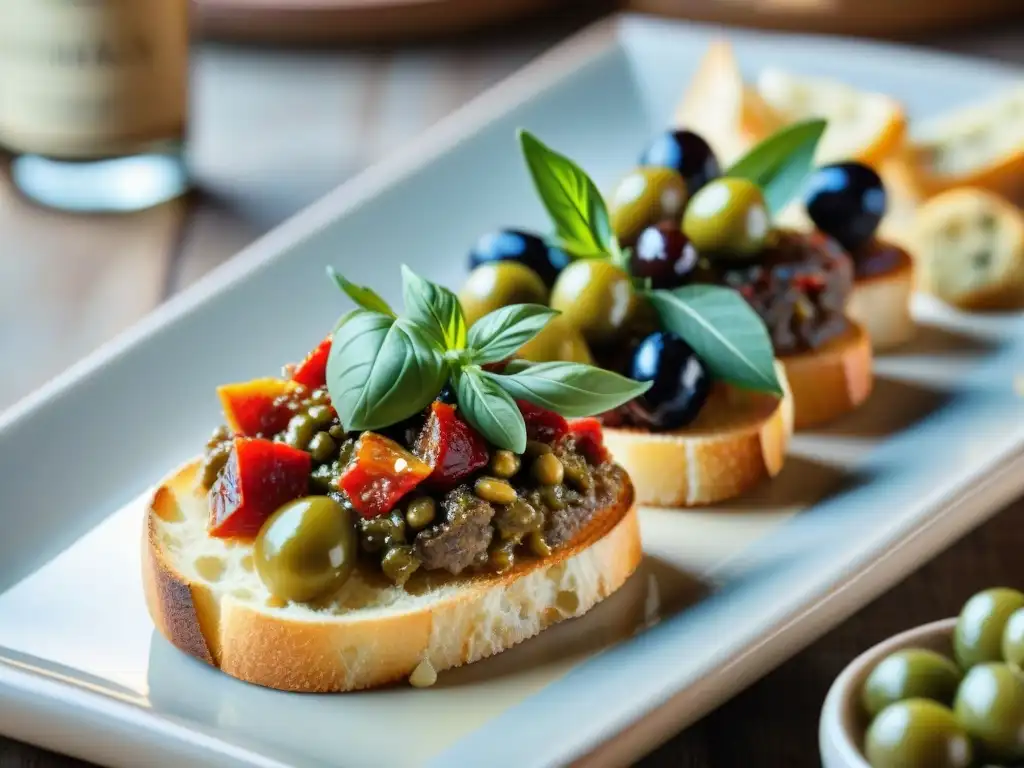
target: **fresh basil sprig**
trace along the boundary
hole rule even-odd
[[[569,416],[588,415],[609,410],[646,392],[652,384],[636,382],[611,372],[589,366],[566,363],[510,367],[507,374],[483,370],[482,365],[506,360],[536,335],[557,312],[539,305],[512,305],[482,317],[467,332],[459,300],[449,290],[428,281],[404,267],[402,271],[406,316],[363,308],[350,311],[336,326],[327,367],[327,388],[342,423],[348,430],[372,430],[397,424],[426,408],[448,381],[452,381],[460,414],[479,432],[497,447],[521,453],[525,450],[526,425],[515,399],[522,399]],[[350,297],[349,282],[338,275],[337,283]],[[367,295],[356,290],[357,303]]]
[[[521,129],[518,134],[522,152],[537,192],[554,225],[559,245],[576,258],[609,258],[617,262],[623,260],[623,252],[612,230],[607,206],[597,187],[587,174],[572,160],[552,150],[531,133]]]
[[[328,274],[342,291],[360,307],[370,311],[377,312],[396,317],[394,312],[385,300],[369,287],[359,286],[346,279],[332,267],[328,265],[327,270]]]
[[[724,176],[735,178],[744,178],[756,184],[762,189],[770,213],[777,216],[801,191],[814,169],[814,160],[819,142],[827,126],[827,121],[823,119],[812,119],[790,124],[757,144],[725,171]]]

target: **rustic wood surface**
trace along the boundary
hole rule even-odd
[[[77,217],[41,210],[25,202],[0,178],[0,350],[0,409],[105,341],[264,232],[527,61],[589,18],[585,14],[499,35],[398,50],[328,51],[269,50],[220,44],[197,45],[192,156],[200,191],[190,197],[144,213],[115,217]],[[818,766],[816,722],[826,688],[845,663],[872,644],[909,626],[954,614],[971,591],[997,584],[1022,584],[1019,555],[1024,548],[1024,500],[1019,501],[813,645],[646,758],[642,766]],[[929,45],[1024,63],[1024,22],[927,41]],[[0,768],[18,768],[83,765],[73,760],[0,738]]]

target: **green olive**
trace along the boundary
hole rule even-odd
[[[972,667],[959,687],[954,706],[956,717],[976,743],[986,759],[1012,761],[1024,759],[1024,678],[1019,677],[1009,665],[1000,663],[983,663]]]
[[[862,703],[868,715],[873,717],[890,704],[906,699],[921,698],[933,700],[950,707],[954,699],[963,674],[952,660],[934,651],[922,649],[904,649],[893,653],[885,658],[872,670],[864,684],[862,692]]]
[[[971,740],[949,708],[928,699],[910,699],[892,704],[884,709],[873,721],[868,730],[865,743],[865,755],[871,768],[969,768],[973,759]]]
[[[558,315],[551,319],[545,327],[532,339],[524,344],[517,352],[520,357],[533,362],[570,362],[588,364],[593,364],[593,359],[589,348],[581,333],[562,316]]]
[[[1002,661],[1002,643],[1005,627],[1011,615],[1024,606],[1024,593],[1008,588],[992,588],[975,594],[963,606],[954,631],[954,647],[956,659],[964,671],[979,663]]]
[[[357,536],[353,515],[349,508],[326,496],[310,496],[295,500],[279,508],[262,526],[254,545],[254,561],[257,573],[272,595],[287,601],[307,602],[339,588],[350,576],[355,566],[357,554]]]
[[[770,229],[770,222],[763,193],[757,185],[745,179],[733,178],[719,178],[702,187],[691,200],[683,217],[682,227],[684,233],[699,252],[724,257],[734,256],[747,257],[757,253],[761,249]]]
[[[547,304],[548,291],[540,276],[529,268],[517,262],[509,261],[501,261],[484,264],[475,268],[470,274],[459,293],[459,298],[467,325],[471,326],[484,315],[508,305],[525,303],[534,304]]]
[[[627,243],[633,242],[646,227],[667,219],[677,219],[681,215],[687,200],[687,188],[684,179],[676,170],[664,167],[646,166],[634,169],[618,182],[611,193],[608,201],[613,231],[620,240]]]
[[[434,520],[436,516],[436,503],[433,498],[426,496],[422,496],[413,499],[409,502],[406,510],[405,517],[407,524],[415,530],[419,530],[431,524]]]
[[[620,268],[603,259],[582,259],[569,264],[560,274],[553,288],[551,296],[551,307],[560,312],[567,322],[578,330],[589,344],[599,344],[614,340],[623,331],[630,319],[635,301],[635,296],[629,276]]]
[[[1019,673],[1024,675],[1024,609],[1018,609],[1010,617],[1005,627],[1002,642],[1002,659]]]

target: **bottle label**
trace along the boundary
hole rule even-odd
[[[39,154],[55,158],[84,159],[125,155],[160,142],[181,140],[185,131],[188,96],[188,0],[0,0],[0,143],[15,152]]]

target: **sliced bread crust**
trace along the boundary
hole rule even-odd
[[[785,371],[779,363],[775,366],[785,394],[782,398],[758,393],[745,392],[729,386],[716,387],[693,425],[671,432],[653,432],[641,429],[604,428],[605,442],[615,460],[626,469],[635,485],[638,503],[652,506],[685,507],[715,503],[738,496],[781,471],[792,433],[794,420],[793,401]]]
[[[911,297],[914,289],[915,277],[914,263],[907,253],[899,250],[899,261],[893,269],[874,275],[858,278],[855,282],[847,307],[847,315],[866,330],[875,351],[891,349],[910,341],[916,333],[916,326],[911,313]]]
[[[380,575],[356,572],[337,594],[315,607],[274,602],[252,569],[251,544],[227,542],[206,536],[207,501],[197,479],[198,461],[190,462],[170,475],[152,495],[146,515],[142,545],[142,570],[147,606],[158,631],[176,647],[236,678],[262,686],[297,692],[344,692],[378,686],[411,678],[415,684],[430,683],[437,672],[473,662],[501,652],[564,619],[580,616],[624,584],[643,558],[632,484],[626,479],[618,502],[600,511],[574,541],[543,560],[526,559],[506,574],[459,578],[415,575],[408,592],[386,584]]]
[[[797,431],[825,424],[853,410],[866,400],[872,391],[874,382],[872,345],[868,333],[860,324],[852,321],[847,331],[814,351],[781,357],[793,396],[795,425]]]

